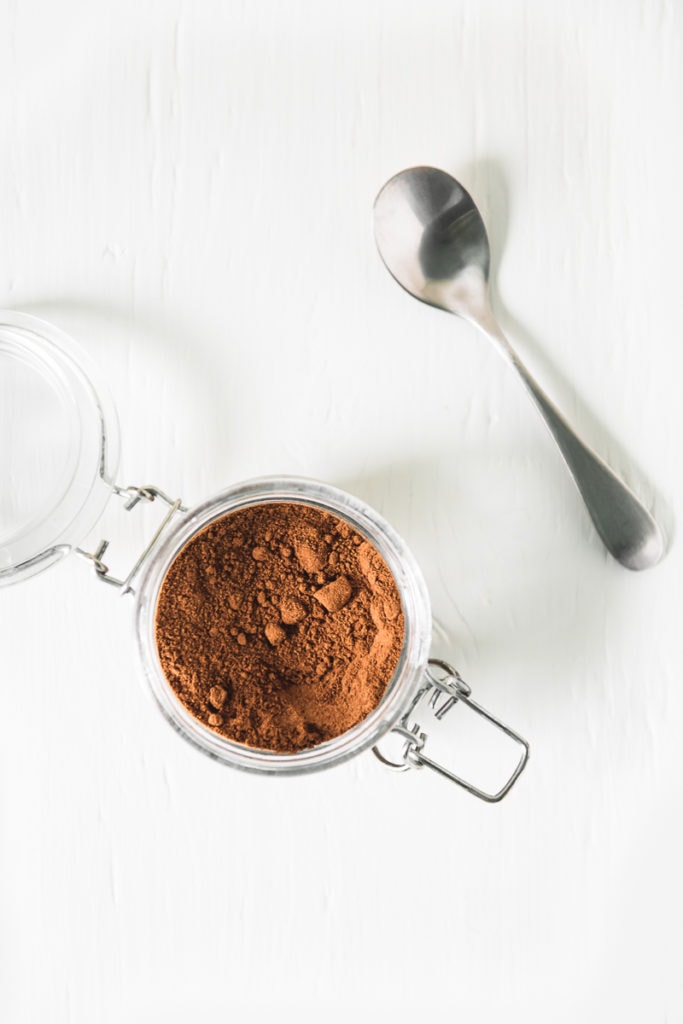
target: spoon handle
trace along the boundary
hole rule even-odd
[[[664,553],[664,538],[657,523],[632,492],[594,451],[580,439],[563,416],[535,381],[515,352],[491,313],[474,321],[479,328],[496,343],[502,353],[517,371],[556,442],[581,494],[598,533],[612,556],[628,569],[641,570],[656,565]]]

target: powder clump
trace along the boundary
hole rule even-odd
[[[347,604],[353,593],[351,585],[345,576],[341,576],[322,587],[314,595],[315,599],[322,604],[325,609],[331,613],[336,613]]]
[[[226,690],[219,686],[212,686],[209,691],[208,701],[214,709],[220,709],[224,704],[227,694]]]
[[[156,643],[163,672],[177,697],[201,723],[234,741],[261,749],[290,754],[338,736],[360,722],[379,704],[395,670],[403,644],[405,626],[399,593],[393,575],[377,549],[342,519],[319,508],[296,502],[273,502],[243,508],[218,519],[194,536],[176,557],[163,580],[156,611]]]
[[[280,613],[282,622],[288,625],[292,625],[301,621],[306,617],[307,613],[306,607],[298,599],[291,597],[285,597],[281,603],[280,608]]]

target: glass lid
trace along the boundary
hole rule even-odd
[[[73,340],[57,328],[27,314],[0,311],[0,586],[21,581],[49,567],[80,544],[101,515],[113,489],[118,459],[118,427],[115,409],[95,367]]]

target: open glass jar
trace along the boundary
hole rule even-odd
[[[428,594],[420,569],[404,542],[384,519],[358,499],[324,483],[294,477],[272,477],[238,484],[191,510],[153,486],[120,488],[115,482],[119,432],[113,406],[95,368],[70,338],[49,324],[24,314],[0,313],[0,364],[2,460],[8,485],[0,504],[0,586],[19,582],[45,569],[72,552],[90,560],[99,579],[132,596],[137,647],[144,675],[158,706],[170,724],[199,750],[231,766],[260,773],[295,774],[331,767],[370,748],[383,763],[399,771],[426,766],[490,803],[498,801],[510,790],[528,760],[528,743],[476,704],[460,675],[445,662],[430,660],[431,614]],[[344,521],[374,547],[391,571],[400,599],[405,629],[398,662],[380,703],[360,722],[337,737],[292,753],[281,753],[236,742],[204,726],[177,697],[162,668],[155,636],[156,607],[168,570],[185,546],[210,524],[245,508],[283,503],[319,509]],[[498,728],[518,746],[518,763],[501,787],[490,793],[472,784],[429,756],[425,724],[431,716],[441,719],[457,704],[464,704]],[[108,542],[103,541],[93,553],[80,546],[113,495],[123,500],[128,511],[142,501],[159,501],[166,509],[160,525],[125,579],[113,578],[104,560]],[[399,739],[399,754],[390,759],[377,745],[391,732]]]

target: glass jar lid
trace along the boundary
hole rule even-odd
[[[1,311],[0,320],[0,586],[18,582],[43,571],[76,548],[99,519],[112,492],[119,453],[118,425],[114,406],[96,368],[75,342],[58,328],[26,314]]]

